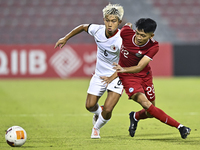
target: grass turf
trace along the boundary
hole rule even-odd
[[[89,79],[51,80],[0,80],[0,149],[5,150],[16,149],[11,147],[5,142],[5,130],[14,125],[22,126],[27,132],[28,138],[25,144],[21,147],[17,149],[35,150],[81,150],[79,149],[88,150],[98,149],[111,150],[128,149],[143,150],[165,150],[174,149],[178,150],[193,149],[197,150],[200,149],[200,110],[199,112],[200,102],[199,100],[200,96],[200,77],[178,77],[174,78],[155,78],[154,83],[156,94],[156,106],[162,109],[169,115],[184,125],[189,126],[192,130],[187,139],[182,139],[177,129],[168,126],[155,119],[141,120],[138,125],[138,129],[134,138],[131,138],[128,134],[129,120],[128,115],[132,110],[137,111],[142,108],[136,103],[128,99],[125,92],[119,102],[114,109],[112,118],[101,130],[101,139],[90,139],[92,124],[92,114],[86,111],[85,106],[85,102]],[[106,95],[106,94],[100,99],[99,104],[103,105]]]

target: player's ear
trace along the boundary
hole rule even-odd
[[[153,33],[152,33],[150,38],[153,38],[155,34]]]

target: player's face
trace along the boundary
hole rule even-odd
[[[146,33],[142,30],[140,30],[136,29],[136,32],[134,42],[138,45],[144,45],[148,40],[154,36],[154,33]]]
[[[114,15],[109,15],[104,18],[104,23],[106,27],[106,36],[109,37],[113,36],[117,30],[119,25],[121,22],[122,21],[119,21],[117,17]]]

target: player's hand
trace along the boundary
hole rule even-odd
[[[124,25],[128,25],[132,30],[132,23],[129,22]]]
[[[114,62],[113,65],[114,66],[113,69],[114,69],[118,72],[122,73],[126,70],[123,68],[118,64]]]
[[[66,44],[67,40],[64,38],[60,38],[62,39],[59,39],[55,45],[54,49],[55,48],[60,47],[61,48]]]
[[[106,83],[106,88],[111,81],[112,83],[112,78],[111,77],[101,76],[100,78],[104,81],[102,81],[105,85]]]

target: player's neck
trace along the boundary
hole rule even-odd
[[[118,30],[118,28],[116,31],[110,34],[109,33],[105,31],[105,35],[107,38],[111,38],[112,37],[116,34],[117,34]]]

